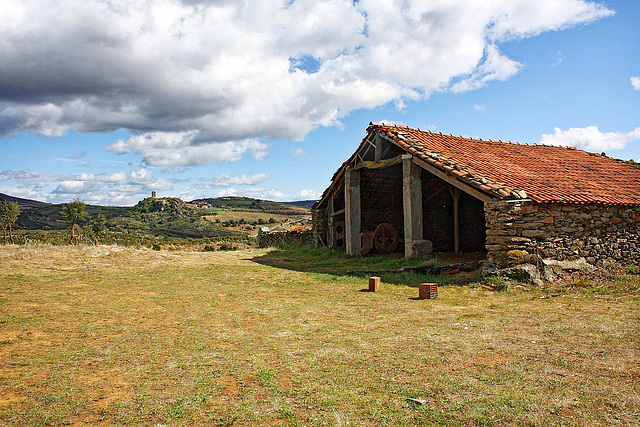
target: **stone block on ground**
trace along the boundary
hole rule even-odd
[[[544,280],[551,282],[556,280],[568,278],[574,274],[585,274],[592,271],[596,268],[587,262],[585,258],[580,258],[570,261],[560,261],[553,259],[542,259],[543,275]]]
[[[433,243],[429,240],[417,240],[413,242],[412,251],[413,255],[425,259],[431,259],[433,256]]]

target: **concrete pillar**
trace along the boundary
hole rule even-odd
[[[421,175],[421,168],[412,161],[414,157],[409,154],[402,155],[403,163],[403,197],[404,227],[405,257],[408,258],[414,255],[413,246],[415,242],[423,240],[422,192]]]
[[[360,171],[347,168],[345,171],[345,246],[347,255],[361,255],[361,207],[360,180],[361,176]]]

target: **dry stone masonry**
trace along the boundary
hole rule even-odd
[[[278,231],[264,231],[260,230],[258,236],[258,243],[259,247],[272,247],[282,243],[288,243],[296,245],[313,245],[313,230],[305,230],[300,232]]]
[[[525,264],[535,265],[537,271],[544,272],[545,268],[550,272],[560,263],[575,262],[585,262],[594,266],[604,266],[611,263],[627,265],[640,263],[640,206],[589,204],[562,204],[556,203],[540,204],[529,201],[491,201],[484,204],[487,230],[486,246],[488,263],[502,269]]]

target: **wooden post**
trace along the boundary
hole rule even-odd
[[[375,141],[375,148],[374,159],[377,163],[381,160],[382,156],[382,149],[383,139],[379,137],[377,137]]]
[[[459,199],[461,191],[457,188],[451,186],[449,188],[453,198],[454,203],[453,207],[454,219],[454,249],[455,253],[460,253],[460,248],[459,217]]]
[[[328,206],[327,211],[328,215],[327,226],[328,227],[327,234],[327,247],[330,249],[334,249],[335,240],[334,219],[334,198],[332,192],[330,192],[328,202]]]
[[[345,171],[345,246],[347,255],[361,255],[361,208],[360,181],[361,175],[359,170],[347,168]]]
[[[402,155],[403,163],[403,197],[404,227],[405,257],[408,258],[414,255],[413,250],[413,246],[414,242],[423,239],[422,193],[421,174],[421,168],[413,163],[413,157],[409,154]]]

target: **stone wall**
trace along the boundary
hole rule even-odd
[[[312,219],[313,237],[312,235],[313,244],[317,246],[327,246],[328,242],[326,241],[327,237],[328,220],[328,216],[326,210],[321,208],[319,209],[312,209]]]
[[[314,243],[312,230],[303,230],[305,231],[297,232],[280,231],[264,232],[260,231],[258,235],[258,243],[259,247],[270,247],[275,246],[281,243],[290,243],[296,245],[313,245]]]
[[[640,206],[633,207],[613,205],[579,204],[539,204],[529,201],[493,201],[485,203],[485,217],[487,229],[486,247],[488,252],[487,261],[501,269],[520,264],[536,264],[545,259],[551,259],[559,261],[570,261],[583,258],[590,264],[600,266],[612,262],[627,265],[640,263]]]

